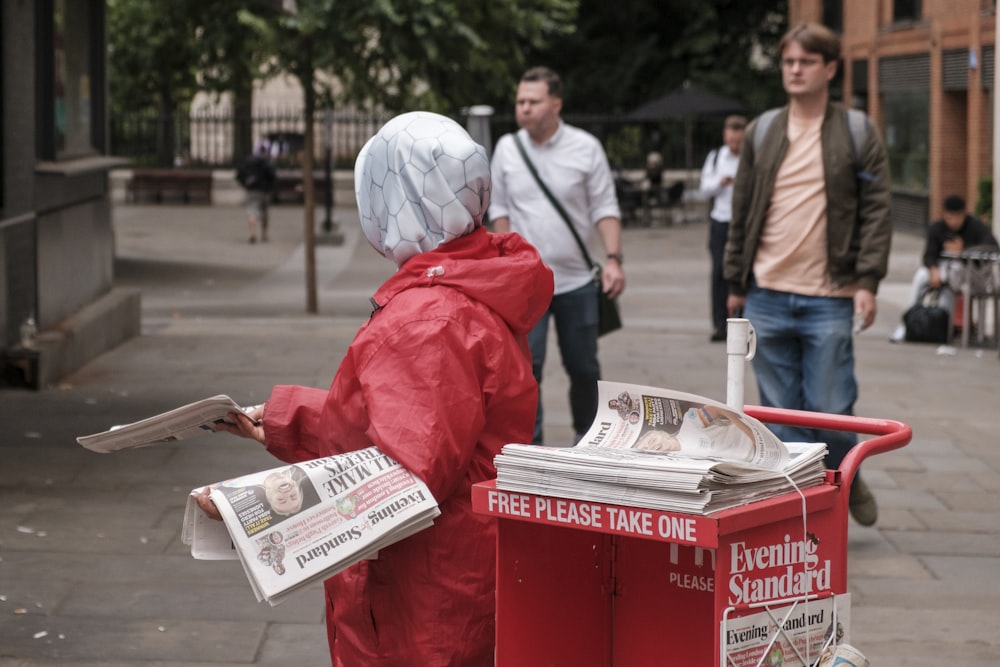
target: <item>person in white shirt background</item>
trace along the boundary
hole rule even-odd
[[[724,145],[710,152],[707,157],[701,173],[700,194],[713,199],[710,214],[709,250],[711,257],[711,277],[710,281],[712,333],[709,339],[714,342],[725,341],[726,334],[728,286],[723,276],[723,260],[729,225],[732,215],[732,186],[739,163],[740,147],[744,137],[747,120],[743,115],[730,115],[724,120],[723,139]]]
[[[516,146],[512,133],[498,139],[492,161],[492,198],[489,211],[494,233],[517,232],[533,245],[554,274],[555,286],[551,305],[529,335],[533,372],[540,386],[533,444],[544,444],[541,384],[550,320],[554,320],[562,363],[570,379],[569,399],[572,422],[577,441],[589,429],[597,413],[597,382],[601,377],[598,356],[598,288],[614,299],[625,290],[621,236],[621,215],[605,151],[596,136],[561,121],[562,83],[557,73],[545,67],[533,67],[523,74],[516,91],[515,112],[520,140],[542,180],[567,213],[584,244],[599,236],[606,252],[600,286],[594,284],[593,275],[565,221],[545,195]]]

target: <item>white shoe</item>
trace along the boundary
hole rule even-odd
[[[906,328],[904,324],[899,324],[890,336],[889,341],[893,343],[905,342]]]

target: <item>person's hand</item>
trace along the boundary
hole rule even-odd
[[[854,310],[855,318],[861,320],[861,330],[866,329],[874,323],[877,313],[877,305],[874,293],[865,289],[858,289],[854,296]]]
[[[731,176],[725,176],[720,179],[720,186],[724,187],[732,184],[735,179]]]
[[[242,437],[253,439],[263,444],[266,440],[262,421],[264,406],[258,406],[248,414],[243,412],[232,412],[228,415],[231,422],[217,422],[214,426],[214,430],[227,432]]]
[[[211,487],[206,487],[194,496],[199,508],[210,518],[218,521],[222,521],[222,517],[217,507],[210,497]]]
[[[737,295],[729,295],[727,299],[727,310],[729,317],[742,317],[746,301],[746,297]]]
[[[942,283],[942,278],[940,269],[936,266],[932,266],[929,270],[928,286],[933,289],[941,288]]]
[[[622,294],[625,288],[625,278],[623,270],[620,263],[615,260],[608,260],[602,270],[602,287],[604,292],[612,299],[617,297]]]
[[[963,251],[964,247],[963,241],[961,237],[957,237],[943,242],[943,250],[950,253],[959,254]]]

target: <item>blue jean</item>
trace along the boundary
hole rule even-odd
[[[597,356],[598,323],[597,288],[593,282],[589,282],[584,286],[566,293],[553,296],[550,307],[529,334],[529,341],[534,376],[539,385],[539,392],[533,443],[543,444],[542,373],[545,360],[550,318],[554,319],[562,363],[569,377],[569,401],[574,431],[578,439],[589,429],[596,415],[598,398],[597,391],[597,382],[600,378],[600,368]]]
[[[758,384],[761,404],[766,406],[851,416],[858,392],[854,369],[852,325],[853,317],[853,299],[804,296],[750,286],[744,312],[756,331],[757,351],[752,363]],[[829,446],[825,462],[828,468],[835,470],[857,441],[856,433],[775,425],[772,430],[784,441],[824,442]]]

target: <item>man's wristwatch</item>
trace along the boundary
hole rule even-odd
[[[607,260],[616,260],[619,264],[623,264],[623,253],[609,253],[605,256]]]

